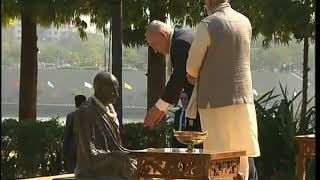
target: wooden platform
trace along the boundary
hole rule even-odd
[[[229,177],[234,179],[232,180],[244,180],[243,175],[239,172],[240,160],[240,156],[246,156],[246,151],[241,151],[218,153],[203,149],[196,149],[191,152],[184,148],[151,148],[149,149],[132,151],[131,153],[137,161],[137,169],[134,176],[131,178],[136,180],[141,179],[189,179],[198,180],[214,178],[224,178]],[[76,179],[74,174],[65,174],[61,175],[32,178],[28,180],[74,180]],[[94,180],[91,178],[81,179],[84,180]]]

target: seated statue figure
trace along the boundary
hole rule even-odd
[[[130,179],[134,172],[135,168],[135,161],[128,156],[129,151],[122,146],[119,129],[119,124],[117,119],[117,115],[112,105],[118,96],[119,96],[118,91],[119,86],[118,81],[115,76],[107,72],[103,71],[98,73],[95,77],[93,82],[94,90],[94,96],[88,98],[88,100],[81,105],[75,114],[74,126],[74,130],[76,138],[77,150],[77,166],[75,172],[76,177],[82,179]]]

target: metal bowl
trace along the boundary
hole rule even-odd
[[[174,135],[179,142],[183,144],[188,145],[187,151],[194,151],[194,145],[200,144],[201,143],[207,138],[208,134],[208,132],[207,131],[203,132],[189,131],[174,131]]]

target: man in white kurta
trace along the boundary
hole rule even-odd
[[[195,83],[194,89],[187,112],[187,117],[194,118],[197,110],[199,111],[201,124],[203,131],[208,131],[208,137],[204,142],[204,149],[208,149],[218,152],[246,150],[246,157],[241,157],[240,172],[244,174],[247,180],[249,167],[248,162],[248,157],[255,157],[260,156],[260,151],[258,141],[258,136],[257,123],[252,91],[252,83],[250,65],[250,44],[252,31],[250,22],[246,17],[232,9],[226,0],[206,0],[207,9],[209,15],[198,25],[195,37],[190,49],[187,64],[188,81]]]

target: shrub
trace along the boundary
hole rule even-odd
[[[260,158],[256,158],[256,164],[260,180],[280,179],[284,179],[293,180],[297,178],[296,173],[296,155],[298,151],[298,146],[294,138],[297,134],[299,127],[299,108],[293,108],[293,102],[301,93],[301,92],[289,99],[287,92],[287,88],[284,89],[280,83],[280,87],[282,91],[282,99],[273,101],[273,104],[270,104],[271,101],[280,96],[281,95],[273,95],[273,90],[265,94],[255,101],[259,133],[258,135],[261,154]],[[302,130],[305,134],[314,133],[314,126],[313,126],[315,119],[314,115],[315,111],[315,107],[311,107],[308,111],[305,118],[309,118],[308,121],[310,125],[308,129]],[[310,168],[312,168],[311,164]]]
[[[123,139],[123,144],[126,148],[131,149],[143,149],[152,147],[153,148],[170,147],[173,134],[173,127],[172,123],[163,123],[155,128],[151,130],[151,129],[144,128],[144,124],[142,123],[128,123],[130,124],[125,124],[123,127],[123,131],[122,135]]]
[[[1,178],[6,179],[12,179],[24,177],[24,178],[37,176],[40,175],[42,176],[61,173],[64,168],[64,164],[62,160],[62,154],[61,147],[63,135],[63,128],[59,123],[57,118],[53,118],[52,120],[44,122],[38,121],[23,121],[19,122],[13,119],[4,120],[1,124],[1,166]]]

